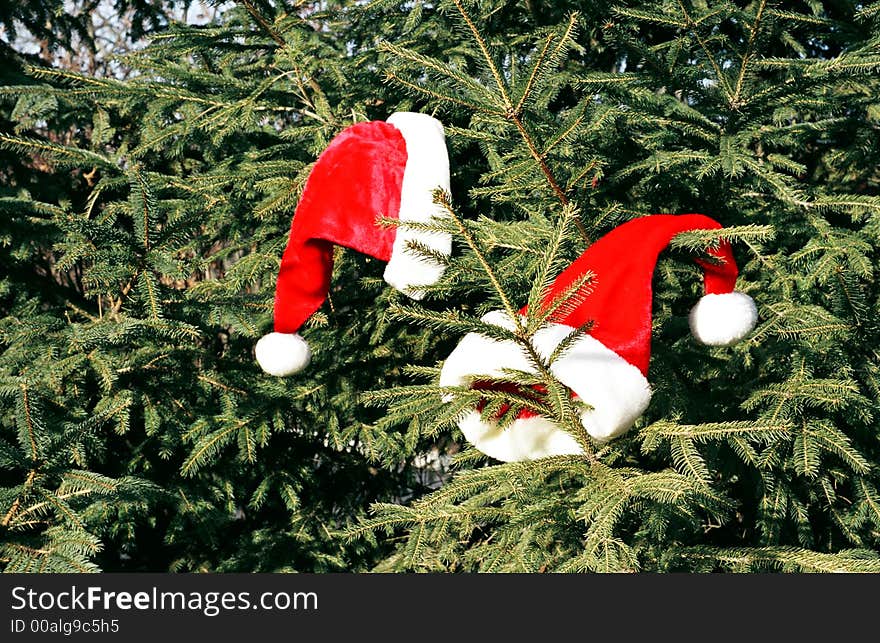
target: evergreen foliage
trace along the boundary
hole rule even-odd
[[[123,81],[37,65],[0,92],[13,124],[0,132],[0,145],[29,171],[2,171],[0,274],[0,564],[7,570],[324,571],[880,571],[880,286],[877,282],[880,188],[880,5],[851,2],[688,0],[565,2],[470,0],[290,3],[243,0],[215,25],[173,25],[123,62],[137,72]],[[438,194],[456,242],[446,275],[422,303],[413,303],[383,285],[379,263],[339,249],[330,300],[304,332],[316,354],[308,369],[287,380],[263,376],[253,359],[252,345],[270,326],[274,282],[294,207],[313,160],[342,127],[407,108],[434,113],[446,123],[453,170],[452,195]],[[509,372],[503,382],[544,387],[538,396],[438,388],[439,363],[464,333],[476,331],[524,345],[551,313],[538,304],[546,287],[588,244],[624,220],[659,212],[704,212],[726,225],[725,231],[679,235],[655,273],[650,407],[629,434],[606,445],[593,444],[581,428],[567,390],[535,354],[536,374]],[[754,296],[762,319],[754,333],[736,348],[701,347],[688,334],[686,314],[701,293],[699,271],[688,258],[721,237],[732,242],[741,268],[739,288]],[[579,439],[587,455],[499,465],[466,445],[454,421],[482,397],[509,422],[523,406],[553,419]],[[479,322],[489,309],[517,310],[528,303],[531,316],[513,332]],[[440,487],[426,476],[426,462],[451,455],[455,463]],[[589,275],[569,294],[589,297]]]

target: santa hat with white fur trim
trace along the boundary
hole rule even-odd
[[[624,433],[648,406],[652,393],[647,378],[650,355],[652,296],[652,276],[659,255],[676,234],[688,231],[721,229],[719,222],[700,214],[646,216],[622,224],[594,243],[557,278],[543,300],[547,307],[566,292],[588,272],[593,275],[588,285],[589,293],[575,306],[565,307],[532,337],[532,344],[543,359],[549,359],[558,345],[576,329],[592,322],[592,326],[549,366],[552,373],[589,407],[581,413],[581,423],[592,438],[602,443]],[[730,345],[745,337],[757,323],[757,309],[751,297],[734,289],[738,271],[729,243],[721,241],[717,248],[707,251],[713,260],[695,259],[704,271],[704,295],[690,312],[690,330],[700,343],[718,346]],[[552,421],[528,411],[521,411],[512,424],[502,427],[473,408],[458,421],[464,436],[482,452],[501,461],[529,460],[549,456],[583,453],[575,439]],[[473,386],[488,378],[503,378],[505,369],[534,372],[534,368],[520,346],[512,341],[501,341],[476,333],[467,334],[444,362],[440,379],[440,386]],[[483,317],[484,322],[513,330],[514,323],[503,311],[492,311]]]
[[[445,267],[408,246],[411,241],[445,256],[451,252],[451,236],[443,233],[379,225],[380,217],[423,223],[443,215],[443,209],[434,203],[433,193],[437,189],[450,190],[449,164],[442,123],[427,114],[397,112],[386,121],[372,121],[352,125],[336,136],[322,153],[310,173],[293,218],[288,244],[283,256],[277,282],[274,313],[274,331],[260,339],[255,348],[256,358],[263,370],[271,375],[284,376],[298,372],[308,364],[312,352],[298,332],[301,326],[323,304],[329,290],[333,259],[333,244],[345,246],[386,262],[384,280],[416,300],[424,296],[423,288],[437,282]]]

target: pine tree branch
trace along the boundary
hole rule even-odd
[[[546,366],[530,339],[528,328],[523,322],[518,311],[513,305],[496,274],[476,242],[473,236],[452,208],[445,193],[441,193],[438,203],[443,207],[447,214],[455,223],[462,236],[482,267],[497,293],[508,316],[514,324],[518,342],[528,353],[531,361],[538,370],[546,382],[557,382],[556,378]],[[590,439],[580,422],[571,422],[575,427],[574,436],[583,450],[586,458],[592,463],[597,462],[592,448]]]
[[[512,303],[496,274],[476,242],[473,236],[451,206],[445,192],[438,201],[452,221],[454,221],[459,232],[471,250],[485,272],[501,301],[506,313],[517,328],[518,334],[525,336],[526,332],[517,309]]]
[[[30,405],[28,388],[26,384],[21,385],[23,407],[31,450],[31,458],[32,462],[36,462],[38,458],[38,454]]]
[[[249,0],[238,0],[245,8],[248,12],[267,33],[281,48],[287,46],[285,41],[266,19]]]
[[[555,34],[551,33],[547,38],[541,51],[538,55],[534,64],[532,71],[521,96],[514,110],[515,113],[521,113],[525,103],[529,97],[539,73],[541,64],[543,63],[549,48],[555,38]]]
[[[0,526],[7,527],[15,516],[20,506],[22,496],[20,494],[13,503],[10,509],[0,522]],[[23,486],[25,491],[32,485],[36,475],[36,468],[30,470]]]
[[[700,35],[696,23],[690,15],[685,6],[682,0],[676,0],[679,6],[687,24],[714,70],[719,81],[722,85],[729,101],[731,101],[732,91],[723,72],[712,55],[706,43]]]
[[[552,191],[563,206],[568,205],[569,199],[556,180],[546,161],[525,126],[521,118],[522,101],[515,107],[506,86],[485,41],[465,8],[460,0],[452,0],[473,36],[495,81],[505,107],[505,117],[515,125],[522,138],[539,167]],[[576,215],[574,221],[581,235],[586,243],[590,243],[589,235],[580,217]],[[549,39],[545,49],[550,44]]]
[[[238,0],[248,12],[276,43],[282,48],[287,46],[286,42],[283,38],[257,9],[250,0]],[[293,73],[300,97],[311,109],[307,114],[317,120],[327,122],[317,114],[318,110],[314,102],[308,95],[305,86],[302,81],[302,75],[297,67],[294,64],[294,70],[283,72],[279,78],[286,76]],[[309,77],[307,82],[313,91],[319,94],[323,94],[321,88],[313,78]],[[336,125],[337,121],[335,117],[331,112],[330,124]]]
[[[565,193],[556,181],[544,157],[540,152],[534,142],[531,136],[526,129],[518,113],[511,108],[505,116],[514,123],[521,135],[531,154],[539,166],[552,190],[562,205],[565,206],[569,204],[569,200]],[[589,243],[590,240],[585,228],[577,215],[575,215],[575,222],[585,241]]]
[[[474,37],[475,41],[480,49],[497,86],[502,99],[508,110],[512,110],[512,103],[505,84],[497,67],[488,49],[488,46],[460,0],[452,0]]]
[[[204,374],[199,374],[198,379],[217,387],[225,391],[230,392],[230,391],[246,397],[249,393],[245,390],[227,385]]]
[[[46,507],[52,504],[50,501],[46,500],[32,505],[18,515],[19,519],[33,513],[37,512]],[[95,493],[95,491],[91,489],[84,489],[64,494],[57,494],[56,498],[63,500],[70,498],[85,496]],[[15,525],[21,525],[20,520],[16,520]]]
[[[731,107],[736,110],[739,106],[739,102],[747,67],[750,61],[754,44],[760,27],[761,20],[768,0],[761,0],[758,10],[756,14],[755,21],[751,29],[748,42],[742,60],[733,96],[730,102]]]
[[[420,93],[435,100],[444,101],[464,107],[476,113],[495,113],[493,112],[488,112],[484,107],[461,99],[457,97],[444,95],[433,91],[415,83],[410,82],[391,72],[386,72],[386,78],[394,81],[402,86],[407,88],[415,92]]]

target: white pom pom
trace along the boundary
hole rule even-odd
[[[282,377],[297,373],[310,363],[311,351],[306,341],[298,334],[289,334],[273,332],[262,337],[256,344],[255,351],[257,361],[263,370],[270,375]]]
[[[708,294],[702,297],[690,312],[689,321],[692,334],[701,343],[714,346],[727,346],[740,341],[754,329],[758,319],[757,310],[754,300],[746,294],[739,292],[732,292],[721,294]]]

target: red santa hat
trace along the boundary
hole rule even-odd
[[[549,366],[555,377],[590,407],[581,413],[581,423],[591,437],[601,443],[624,433],[647,407],[652,395],[647,376],[649,362],[652,321],[652,277],[659,254],[677,234],[687,231],[721,229],[719,222],[700,214],[646,216],[621,225],[594,243],[556,279],[543,301],[546,307],[563,295],[588,272],[592,274],[586,297],[572,296],[577,305],[561,307],[549,324],[536,331],[531,342],[543,359],[549,359],[558,345],[575,330],[590,322],[594,325]],[[717,248],[708,251],[713,261],[697,259],[704,272],[704,295],[690,312],[690,328],[695,338],[706,345],[725,346],[739,341],[755,327],[758,312],[751,297],[734,289],[738,271],[729,243],[722,241]],[[583,453],[576,440],[551,420],[523,410],[513,423],[502,428],[492,419],[482,418],[479,409],[472,409],[458,423],[465,437],[485,454],[503,461],[529,460],[547,456]],[[476,333],[467,334],[445,361],[440,378],[440,386],[480,386],[480,378],[503,378],[505,369],[535,372],[523,349],[513,341],[501,341]],[[484,322],[514,330],[515,324],[503,311],[492,311],[481,318]]]
[[[450,234],[379,225],[380,217],[423,223],[444,215],[443,211],[434,201],[433,194],[436,189],[450,190],[449,165],[443,127],[439,121],[425,114],[397,112],[387,120],[359,123],[347,128],[334,138],[316,162],[308,178],[293,218],[288,244],[283,256],[277,281],[274,314],[274,331],[260,339],[255,348],[256,358],[263,370],[272,375],[284,376],[296,373],[307,365],[311,356],[309,346],[298,333],[304,322],[322,305],[328,293],[333,262],[333,243],[351,248],[387,263],[384,273],[385,281],[417,300],[424,296],[423,288],[435,283],[443,274],[444,266],[414,250],[409,244],[414,243],[444,255],[451,252]]]

